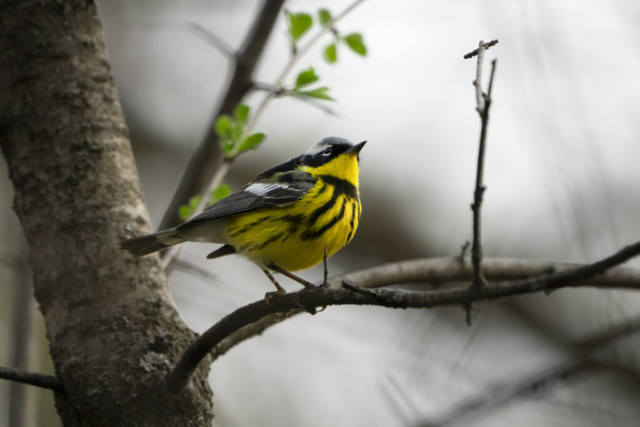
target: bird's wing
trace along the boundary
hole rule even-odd
[[[217,219],[264,208],[287,205],[300,199],[314,186],[315,180],[310,174],[300,171],[276,174],[273,181],[257,181],[249,184],[243,189],[209,206],[204,212],[190,220],[187,224],[192,224]]]

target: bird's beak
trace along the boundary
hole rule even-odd
[[[364,141],[360,143],[355,145],[354,145],[347,150],[346,149],[345,154],[351,153],[356,154],[358,154],[364,146],[365,145],[367,141]]]

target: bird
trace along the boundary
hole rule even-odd
[[[266,300],[286,292],[270,272],[280,273],[303,285],[306,291],[317,287],[292,273],[313,267],[324,260],[326,273],[326,259],[348,244],[354,237],[362,212],[359,189],[359,154],[367,141],[354,144],[343,138],[327,136],[306,152],[264,172],[240,190],[218,201],[190,220],[174,228],[121,241],[118,246],[136,256],[143,256],[186,241],[224,244],[220,248],[210,253],[206,258],[213,259],[237,253],[258,265],[278,290],[265,294]]]

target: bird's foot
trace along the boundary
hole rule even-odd
[[[271,302],[270,302],[272,298],[279,296],[284,295],[287,293],[285,289],[281,289],[279,290],[265,293],[265,302],[270,306],[272,306]]]

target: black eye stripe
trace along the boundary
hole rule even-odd
[[[314,154],[309,154],[301,156],[301,164],[314,167],[317,167],[327,163],[338,157],[347,150],[351,147],[351,144],[333,144],[326,147],[321,151]]]

